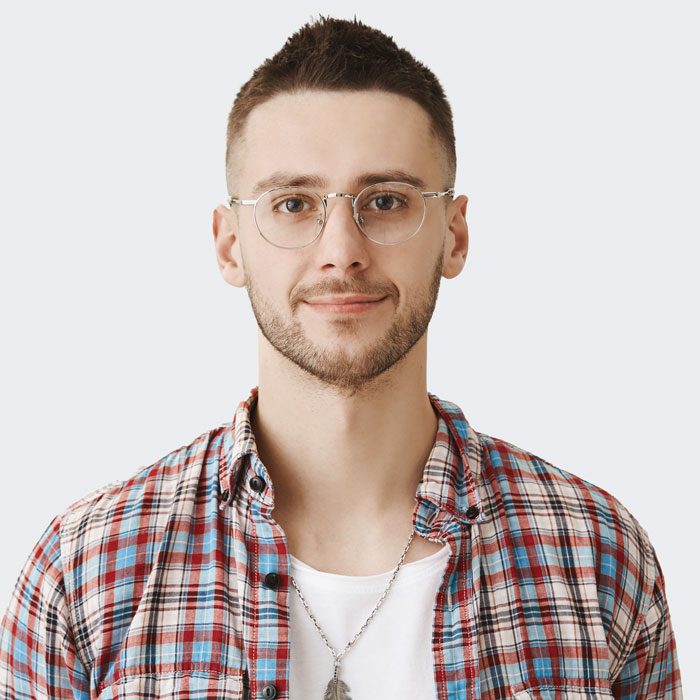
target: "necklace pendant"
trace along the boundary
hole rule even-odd
[[[328,684],[324,696],[324,700],[352,700],[349,694],[350,690],[347,684],[338,678],[339,663],[336,663],[333,677]]]

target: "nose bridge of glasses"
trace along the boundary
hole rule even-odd
[[[321,197],[324,207],[324,212],[327,218],[328,214],[328,200],[335,198],[348,198],[351,200],[351,204],[353,212],[353,217],[355,221],[359,223],[357,214],[354,207],[356,199],[356,196],[351,193],[336,192],[338,193],[329,193],[322,197]]]
[[[337,193],[329,193],[321,198],[327,209],[328,200],[335,198],[351,198],[351,204],[355,205],[354,204],[356,198],[354,194],[348,193],[339,192]]]

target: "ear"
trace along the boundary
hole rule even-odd
[[[220,205],[213,211],[213,232],[217,262],[222,276],[226,282],[236,287],[245,287],[245,275],[243,267],[239,239],[237,233],[237,224],[234,213],[227,207]]]
[[[468,199],[465,195],[461,195],[448,204],[447,219],[448,227],[445,238],[442,275],[446,278],[454,278],[459,274],[465,265],[468,249],[469,238],[466,220],[466,211]]]

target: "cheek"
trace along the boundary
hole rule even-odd
[[[389,252],[393,254],[387,262],[385,269],[390,279],[393,279],[399,288],[401,293],[407,293],[412,296],[416,294],[422,294],[431,283],[436,273],[436,266],[441,265],[444,254],[444,236],[433,230],[430,237],[426,236],[423,240],[417,240],[423,232],[403,246],[398,246]]]
[[[287,251],[278,250],[261,240],[262,246],[255,242],[242,247],[245,273],[246,277],[255,288],[257,294],[277,303],[283,303],[290,298],[291,291],[300,279],[300,267],[291,255],[286,255]]]

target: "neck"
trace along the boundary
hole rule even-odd
[[[353,532],[359,522],[364,530],[380,532],[391,523],[402,523],[404,538],[408,536],[416,489],[421,479],[426,460],[434,443],[437,423],[426,389],[426,340],[425,335],[403,359],[380,377],[358,391],[344,391],[321,383],[300,370],[261,341],[259,395],[252,420],[258,451],[271,477],[275,493],[275,517],[288,532],[317,532],[328,542],[329,529],[338,533]]]

